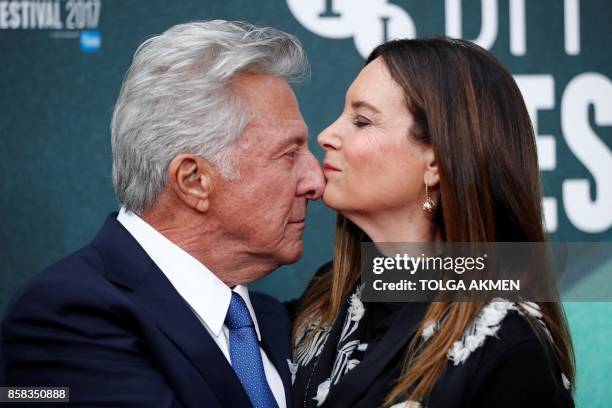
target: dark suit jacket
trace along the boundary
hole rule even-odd
[[[69,386],[72,405],[166,407],[251,407],[250,402],[231,366],[209,334],[187,304],[135,240],[116,219],[116,213],[110,215],[93,242],[37,275],[21,290],[8,307],[1,326],[1,372],[4,386]],[[263,294],[251,293],[251,301],[256,314],[262,338],[261,345],[282,378],[288,403],[291,399],[291,388],[287,360],[290,356],[290,322],[282,305],[272,298]]]

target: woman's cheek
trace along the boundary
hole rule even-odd
[[[381,157],[384,157],[384,148],[378,144],[374,143],[370,140],[364,138],[345,147],[345,158],[351,169],[357,173],[361,173],[365,171],[371,171],[376,168],[378,163],[381,161]]]

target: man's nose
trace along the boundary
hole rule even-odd
[[[304,164],[303,173],[300,181],[298,185],[297,196],[303,196],[310,200],[317,200],[322,196],[325,186],[325,179],[321,167],[312,152],[308,151],[304,158]]]

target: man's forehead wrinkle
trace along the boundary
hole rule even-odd
[[[297,119],[290,121],[283,121],[278,123],[268,122],[263,122],[255,120],[248,124],[245,130],[252,130],[263,131],[267,133],[274,133],[274,139],[282,138],[289,139],[300,139],[304,142],[308,142],[308,129],[302,121]]]

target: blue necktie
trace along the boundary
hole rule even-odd
[[[229,330],[230,355],[232,366],[248,396],[254,408],[279,408],[266,379],[257,336],[249,311],[243,298],[238,294],[232,291],[231,302],[225,320],[225,324]]]

